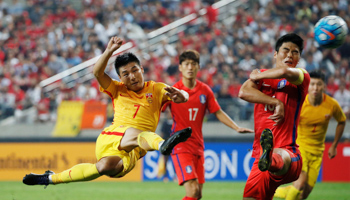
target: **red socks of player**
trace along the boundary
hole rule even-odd
[[[269,171],[272,172],[276,172],[280,171],[283,167],[284,166],[284,162],[281,156],[282,155],[276,154],[278,153],[273,153],[272,156],[271,167],[270,165]]]
[[[181,200],[197,200],[197,198],[192,197],[188,197],[186,196]]]

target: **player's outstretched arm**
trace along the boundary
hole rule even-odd
[[[95,76],[102,88],[107,89],[110,84],[112,80],[108,75],[104,72],[107,65],[109,59],[112,55],[114,51],[118,49],[122,44],[123,40],[121,38],[117,37],[112,37],[109,42],[105,50],[94,66],[93,71],[94,76]]]
[[[253,81],[257,81],[263,79],[277,79],[284,78],[289,82],[293,83],[293,84],[299,80],[299,79],[303,79],[304,72],[299,68],[281,67],[277,67],[272,69],[271,69],[261,72],[257,69],[253,70],[250,75],[250,79]],[[302,80],[301,82],[298,84],[301,84]]]
[[[169,86],[165,88],[163,88],[167,91],[166,95],[170,97],[171,100],[175,103],[182,103],[187,102],[189,98],[189,94],[186,91],[180,90],[174,87]]]
[[[259,90],[258,89],[257,85],[251,79],[247,79],[249,80],[245,81],[240,89],[238,96],[242,99],[249,102],[254,103],[258,103],[262,104],[271,105],[275,107],[274,112],[275,113],[268,118],[272,120],[276,123],[275,125],[282,123],[284,118],[284,105],[281,101],[276,98],[273,98],[265,94]]]
[[[336,129],[335,137],[333,142],[329,149],[328,154],[329,158],[331,159],[335,157],[337,153],[337,150],[336,150],[338,143],[341,138],[344,131],[346,122],[344,121],[342,122],[338,122]]]
[[[241,127],[239,127],[225,112],[221,109],[216,112],[215,111],[215,115],[218,119],[221,122],[227,126],[235,130],[239,133],[253,133],[254,131],[250,129]]]

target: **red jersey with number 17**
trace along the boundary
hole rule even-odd
[[[204,118],[207,108],[211,114],[221,109],[215,98],[213,93],[209,86],[204,83],[197,80],[194,88],[190,89],[184,86],[182,80],[179,80],[173,87],[186,91],[189,95],[189,100],[185,103],[179,103],[179,104],[172,102],[168,103],[173,117],[172,134],[175,132],[188,127],[192,127],[192,135],[187,141],[180,143],[174,147],[172,154],[183,153],[191,153],[197,155],[202,155],[204,152],[204,143],[202,131],[203,118]]]
[[[266,127],[272,130],[274,138],[274,148],[285,148],[295,153],[299,152],[296,142],[297,134],[297,127],[299,123],[300,113],[301,108],[307,94],[310,80],[309,74],[303,69],[297,67],[300,71],[299,79],[295,83],[291,83],[284,79],[262,79],[257,82],[258,88],[260,91],[267,95],[280,100],[284,103],[284,120],[281,124],[274,126],[275,122],[267,118],[274,113],[275,107],[271,105],[259,104],[255,104],[254,111],[254,125],[255,137],[253,147],[253,152],[252,157],[256,158],[260,157],[260,137],[262,132]]]

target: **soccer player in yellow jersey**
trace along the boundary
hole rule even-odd
[[[318,176],[322,161],[322,157],[325,147],[324,143],[329,122],[332,116],[338,122],[336,127],[334,140],[328,152],[328,155],[330,159],[334,158],[337,153],[337,145],[344,131],[346,121],[346,117],[344,113],[336,100],[324,93],[325,85],[325,75],[318,71],[310,72],[310,81],[308,93],[302,107],[298,129],[298,137],[296,141],[299,147],[303,161],[302,171],[298,179],[290,186],[277,188],[274,197],[284,198],[288,200],[301,199],[306,199],[309,195],[315,185]]]
[[[115,178],[122,177],[132,170],[139,159],[145,155],[147,151],[154,150],[158,150],[165,155],[169,155],[175,145],[186,140],[193,133],[190,127],[177,132],[165,141],[154,132],[157,126],[161,109],[164,104],[171,100],[176,103],[182,103],[187,101],[189,97],[187,92],[163,84],[152,81],[145,82],[143,75],[144,70],[136,56],[131,53],[125,53],[117,57],[115,63],[115,68],[120,78],[121,82],[113,80],[104,72],[108,61],[114,51],[118,49],[122,44],[122,39],[117,37],[112,37],[109,42],[106,49],[97,62],[94,67],[93,72],[100,85],[100,90],[106,93],[112,98],[114,109],[114,120],[111,126],[105,128],[96,141],[96,157],[98,162],[94,164],[88,163],[84,163],[76,165],[69,169],[60,173],[56,174],[49,170],[42,174],[27,174],[23,179],[23,183],[30,185],[43,185],[65,183],[83,181],[89,181],[105,175]]]

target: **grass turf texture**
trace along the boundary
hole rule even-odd
[[[185,195],[184,188],[177,185],[177,183],[171,182],[167,183],[159,182],[97,182],[77,183],[63,184],[54,186],[50,185],[44,190],[44,186],[27,186],[20,182],[0,182],[0,199],[3,200],[94,200],[96,199],[111,200],[181,200]],[[237,199],[242,199],[242,196],[245,183],[243,182],[206,182],[204,186],[203,196],[202,200],[214,200]],[[330,199],[345,200],[350,198],[350,183],[317,183],[308,200],[315,200]]]

